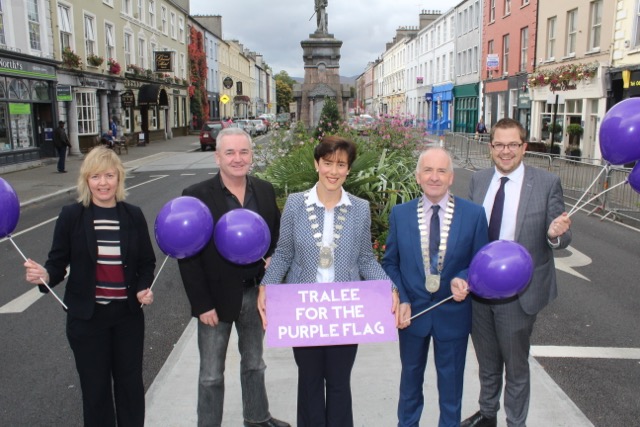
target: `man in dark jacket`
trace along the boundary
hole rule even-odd
[[[59,121],[59,127],[54,130],[53,137],[53,143],[58,153],[59,158],[57,166],[58,173],[66,173],[65,166],[66,153],[68,148],[71,147],[67,134],[64,128],[65,122],[63,121]]]
[[[266,262],[260,261],[246,265],[237,265],[223,258],[212,239],[198,255],[179,260],[180,273],[190,303],[193,316],[198,318],[198,340],[200,359],[197,412],[198,416],[198,426],[221,426],[223,409],[225,359],[230,335],[234,322],[238,334],[241,359],[241,381],[244,427],[290,427],[287,423],[272,418],[269,412],[264,375],[266,366],[263,360],[263,343],[264,333],[257,307],[258,286],[278,240],[280,223],[280,213],[276,204],[274,188],[270,183],[248,175],[252,162],[252,144],[250,136],[238,128],[227,128],[218,133],[215,157],[221,171],[212,178],[194,185],[184,190],[183,195],[198,198],[209,208],[215,222],[232,209],[242,208],[251,210],[262,216],[269,228],[271,236],[271,244],[265,256]]]

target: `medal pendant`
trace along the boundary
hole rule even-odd
[[[440,275],[430,274],[428,274],[426,280],[425,286],[426,286],[427,291],[433,293],[438,291],[440,287],[440,279],[441,279]]]
[[[319,257],[319,266],[322,268],[328,268],[332,266],[333,262],[333,256],[331,248],[327,246],[323,246],[320,248]]]

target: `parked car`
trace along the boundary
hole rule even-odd
[[[220,121],[209,121],[204,123],[199,136],[201,148],[202,151],[206,151],[209,146],[214,152],[216,149],[216,138],[219,132],[227,126],[226,122]]]
[[[256,130],[256,134],[259,135],[263,135],[267,133],[267,127],[263,121],[264,120],[259,119],[255,119],[250,121],[253,123]]]
[[[279,113],[277,116],[276,120],[277,124],[281,127],[289,128],[290,127],[291,117],[290,113]]]
[[[257,132],[256,128],[254,123],[252,123],[252,120],[244,119],[240,119],[233,122],[235,123],[252,137],[256,136]]]
[[[352,129],[356,130],[360,134],[366,134],[374,127],[375,120],[372,116],[365,114],[358,116],[354,117],[348,122]]]

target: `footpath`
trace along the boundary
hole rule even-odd
[[[146,393],[147,407],[146,427],[187,427],[197,425],[196,409],[199,356],[197,346],[196,322],[192,320]],[[356,426],[383,427],[397,425],[396,411],[400,376],[400,366],[397,342],[360,345],[352,377],[353,406]],[[67,157],[66,169],[69,173],[57,173],[55,159],[46,159],[24,170],[11,172],[0,170],[0,176],[9,182],[17,192],[22,208],[50,197],[66,194],[75,195],[75,188],[82,156]],[[593,425],[546,373],[540,364],[532,356],[531,361],[532,392],[528,425],[550,427],[588,427]],[[291,349],[285,348],[265,348],[267,388],[272,416],[295,424],[297,385],[297,372]],[[197,134],[164,141],[155,141],[144,147],[129,147],[129,153],[121,156],[127,170],[134,172],[138,168],[154,171],[154,163],[165,163],[162,159],[197,149]],[[234,332],[229,346],[226,367],[226,393],[223,426],[241,427],[243,423],[240,388],[239,359],[236,335]],[[478,410],[477,400],[479,391],[478,368],[473,348],[470,342],[466,364],[462,414],[464,419]],[[433,360],[430,356],[424,387],[425,405],[421,426],[436,426],[438,421],[437,387]],[[500,410],[498,426],[506,426],[504,411]],[[210,151],[202,156],[214,156]]]

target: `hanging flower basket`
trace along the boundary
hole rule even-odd
[[[104,58],[100,56],[93,54],[87,56],[87,63],[92,66],[99,67],[104,62]]]
[[[121,71],[121,67],[119,63],[114,59],[113,58],[109,58],[107,62],[108,67],[108,71],[110,74],[119,75]]]
[[[69,48],[65,48],[62,52],[62,61],[63,65],[67,67],[76,69],[81,67],[81,59],[79,55],[78,55]]]
[[[551,91],[563,90],[582,81],[589,80],[596,76],[599,65],[598,62],[585,64],[583,63],[562,65],[552,69],[545,69],[532,74],[528,78],[527,83],[530,88],[549,86]]]

